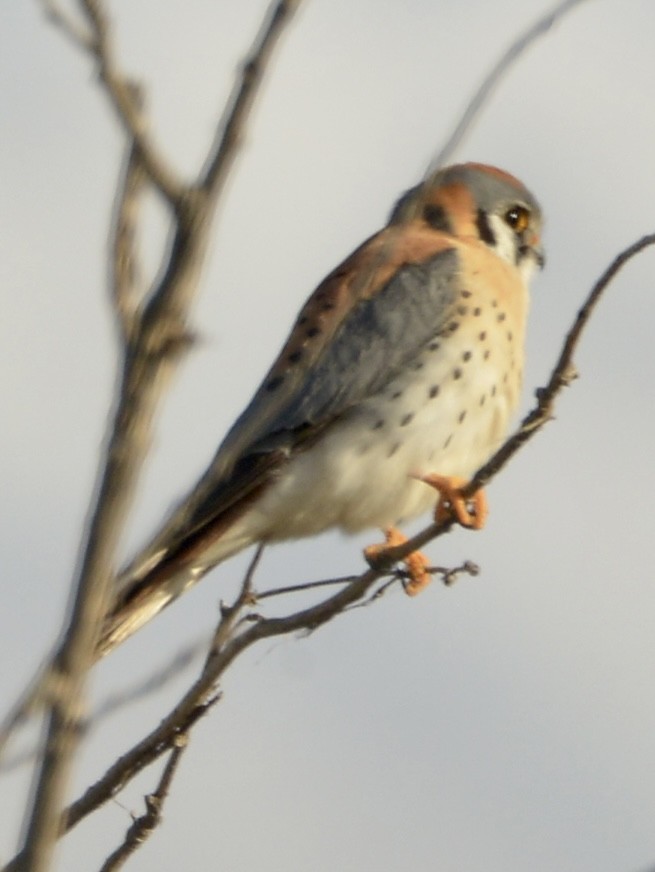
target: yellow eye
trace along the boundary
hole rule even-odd
[[[522,233],[528,227],[530,220],[530,213],[528,209],[520,205],[513,206],[505,213],[504,218],[505,222],[517,233]]]

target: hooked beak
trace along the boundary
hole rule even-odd
[[[540,238],[535,234],[531,234],[529,237],[525,238],[519,250],[521,257],[531,257],[535,262],[539,269],[543,269],[545,265],[546,259],[544,250],[541,244]]]

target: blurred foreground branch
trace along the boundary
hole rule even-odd
[[[234,158],[255,97],[277,41],[300,0],[280,0],[271,7],[237,83],[234,95],[198,182],[184,185],[159,153],[147,130],[140,90],[119,71],[112,48],[110,22],[102,0],[79,0],[85,26],[77,23],[70,14],[61,12],[52,1],[46,5],[51,17],[94,60],[100,80],[129,140],[128,161],[115,206],[112,298],[122,337],[120,370],[113,413],[83,535],[70,611],[61,641],[39,687],[46,710],[42,758],[36,774],[31,805],[26,819],[20,869],[38,872],[48,869],[60,827],[61,811],[71,763],[82,732],[87,672],[93,663],[99,630],[110,600],[116,553],[143,463],[151,444],[153,421],[164,389],[182,352],[190,343],[187,325],[190,306],[195,295],[217,197]],[[135,301],[133,236],[134,216],[146,184],[169,204],[172,242],[161,255],[160,278],[150,293]]]

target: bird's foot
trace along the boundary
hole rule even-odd
[[[435,473],[431,473],[424,476],[418,476],[419,480],[436,489],[441,494],[434,516],[437,523],[453,519],[463,526],[472,529],[480,529],[484,526],[488,513],[488,506],[485,493],[481,488],[469,497],[465,497],[462,492],[468,483],[465,479],[453,476],[443,476]]]
[[[408,578],[404,581],[403,586],[406,593],[411,596],[416,595],[431,582],[431,576],[427,569],[429,562],[428,558],[421,551],[416,551],[404,556],[403,561],[407,569]],[[385,528],[385,543],[369,546],[364,551],[365,558],[372,568],[377,568],[385,557],[385,552],[408,541],[406,536],[394,527]]]

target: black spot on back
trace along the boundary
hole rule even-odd
[[[272,378],[265,384],[265,389],[270,392],[276,390],[282,383],[285,377],[280,375]]]

